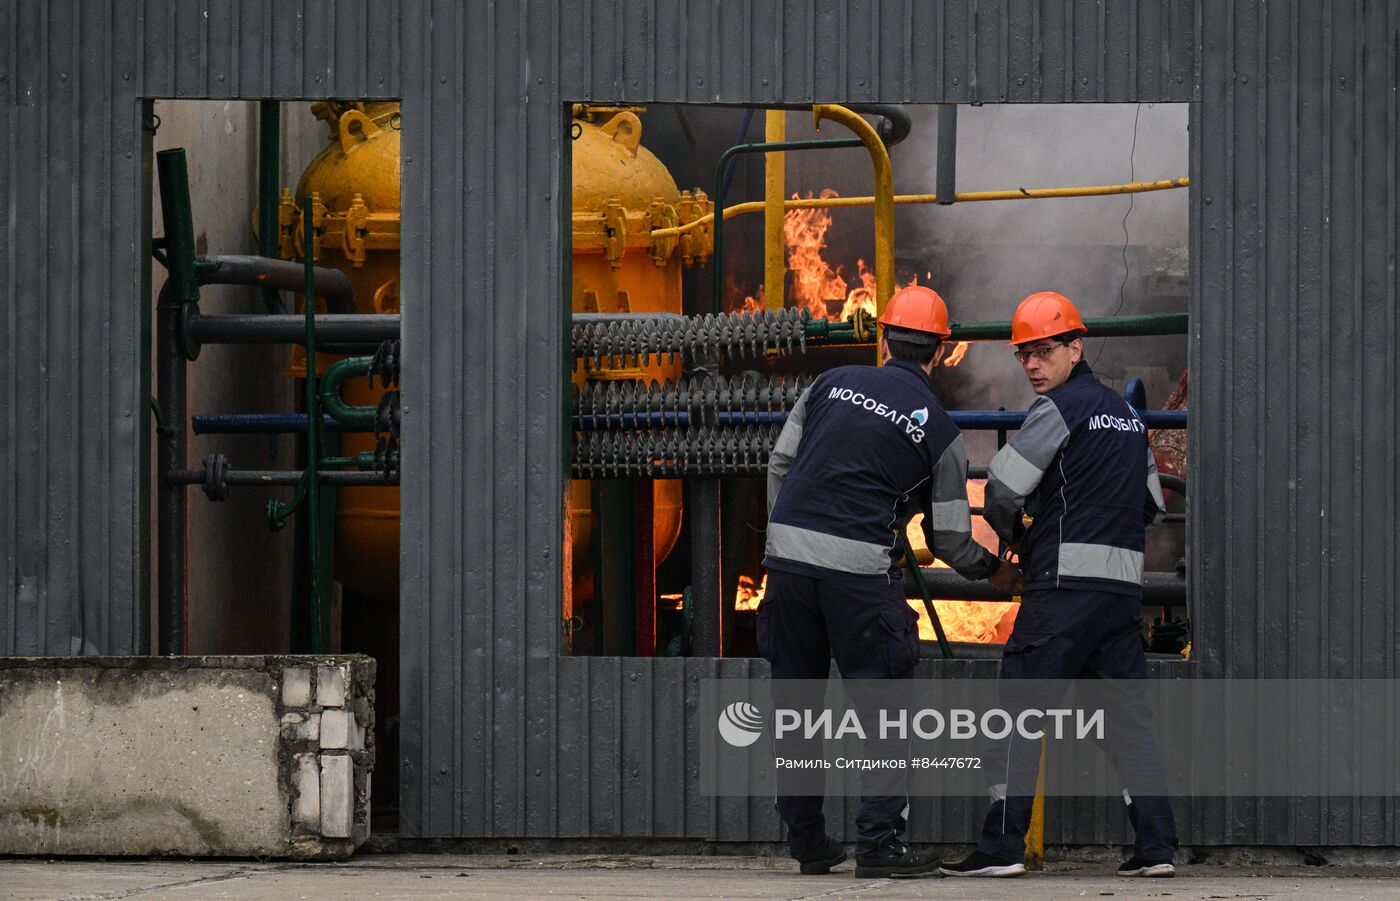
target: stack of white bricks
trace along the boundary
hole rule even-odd
[[[281,699],[281,737],[284,755],[288,755],[291,765],[292,820],[295,832],[310,838],[347,839],[357,846],[369,836],[371,755],[366,751],[367,737],[372,750],[372,701],[356,694],[349,663],[290,666],[282,670]]]

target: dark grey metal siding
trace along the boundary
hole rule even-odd
[[[1214,10],[1202,29],[1201,102],[1194,124],[1192,360],[1192,581],[1197,603],[1197,644],[1207,674],[1237,677],[1396,678],[1397,445],[1396,380],[1397,332],[1397,103],[1400,3],[1308,3],[1285,4],[1237,3]],[[1220,807],[1203,816],[1220,840],[1294,844],[1395,843],[1396,806],[1390,801],[1340,799],[1329,802],[1237,802],[1230,814]]]
[[[430,429],[431,439],[406,447],[404,502],[403,831],[411,835],[677,835],[731,839],[776,838],[776,820],[764,801],[706,803],[673,777],[683,732],[657,733],[682,726],[690,676],[708,662],[558,659],[563,493],[562,378],[547,362],[561,359],[564,235],[563,103],[576,100],[724,102],[842,100],[1187,100],[1193,89],[1193,24],[1190,4],[1170,2],[1118,18],[1094,3],[1059,5],[879,3],[538,3],[465,6],[406,13],[403,33],[405,121],[431,123],[430,129],[405,128],[405,296],[428,299],[417,307],[406,300],[406,351],[420,361],[424,382],[405,386],[406,429]],[[622,720],[621,713],[649,709],[658,719]],[[965,834],[969,814],[959,810],[956,832]],[[755,664],[726,660],[725,673]],[[649,759],[668,763],[651,770],[636,763]]]
[[[1066,2],[989,0],[847,0],[650,0],[646,2],[596,1],[560,5],[564,41],[560,63],[563,96],[575,100],[667,102],[955,101],[959,102],[1184,101],[1193,97],[1195,4],[1187,0],[1129,3],[1076,0]],[[549,4],[536,6],[543,18]]]
[[[712,802],[694,793],[693,679],[763,670],[751,661],[559,659],[563,499],[562,332],[568,187],[563,142],[566,101],[1199,101],[1193,112],[1192,569],[1198,661],[1207,675],[1395,676],[1397,524],[1397,64],[1400,0],[1352,3],[1051,0],[774,0],[445,3],[350,0],[62,3],[0,1],[0,85],[6,129],[0,191],[9,220],[0,270],[7,435],[0,505],[0,653],[68,653],[81,634],[94,650],[121,654],[141,649],[142,436],[148,428],[142,364],[142,98],[403,97],[405,118],[403,279],[406,354],[416,362],[403,390],[407,429],[403,530],[403,831],[412,836],[679,836],[734,840],[777,838],[776,823],[764,800]],[[1193,842],[1394,843],[1393,803],[1213,802],[1190,811]],[[1078,802],[1052,806],[1050,840],[1107,841],[1123,834],[1114,804]],[[972,835],[980,802],[929,807],[914,826],[930,839],[957,840]]]

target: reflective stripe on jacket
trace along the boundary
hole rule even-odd
[[[1025,590],[1076,586],[1123,593],[1139,593],[1142,581],[1146,527],[1160,521],[1166,510],[1145,426],[1122,397],[1099,381],[1082,360],[1065,383],[1034,400],[1024,424],[990,463],[985,502],[985,517],[1005,542],[1019,542]],[[1022,529],[1022,509],[1034,519],[1028,529]]]
[[[824,372],[803,395],[789,415],[771,456],[768,471],[769,518],[765,563],[769,568],[813,574],[836,573],[893,581],[900,578],[896,537],[915,513],[923,511],[925,536],[933,553],[967,578],[982,579],[996,570],[997,558],[973,540],[966,491],[967,458],[960,432],[938,403],[922,369],[905,361],[892,361],[884,367],[846,366]]]

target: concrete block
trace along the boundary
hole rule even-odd
[[[323,749],[350,749],[352,745],[352,735],[357,729],[354,715],[344,710],[335,710],[327,709],[321,714],[320,745]]]
[[[349,755],[339,754],[324,754],[321,758],[321,771],[320,788],[322,801],[320,831],[327,838],[350,838],[354,820],[354,783],[352,761]]]
[[[367,783],[374,751],[361,749],[362,722],[372,721],[374,662],[367,657],[343,657],[134,657],[0,658],[0,855],[97,855],[342,858],[352,853],[364,836],[368,815]],[[341,674],[342,707],[332,709],[331,726],[341,747],[329,753],[335,760],[323,771],[320,748],[323,715],[305,709],[314,701],[313,679],[321,666]]]
[[[311,670],[307,667],[291,667],[282,671],[282,703],[283,707],[300,708],[310,707],[311,703]]]
[[[316,702],[323,707],[343,707],[346,699],[346,683],[345,674],[340,666],[317,666],[317,683]]]
[[[295,824],[313,832],[318,832],[320,825],[320,773],[317,753],[306,752],[295,755],[296,767],[294,782],[297,794],[292,810],[292,817]]]
[[[282,737],[284,741],[295,742],[300,741],[319,742],[320,713],[304,713],[290,712],[283,715],[282,720]]]

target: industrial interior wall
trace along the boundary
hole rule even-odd
[[[44,0],[0,2],[0,80],[6,128],[0,195],[10,213],[0,275],[7,299],[0,353],[9,426],[0,503],[0,653],[66,654],[89,642],[104,653],[141,652],[145,581],[142,461],[149,437],[143,343],[143,98],[403,98],[405,118],[403,280],[406,374],[404,382],[402,833],[416,836],[619,836],[773,840],[777,823],[765,800],[716,802],[698,795],[685,731],[697,678],[764,672],[761,661],[559,658],[564,426],[567,101],[794,103],[821,101],[1193,101],[1192,498],[1189,520],[1197,654],[1204,675],[1395,675],[1396,431],[1396,76],[1400,0],[1365,4],[1036,1],[1021,4],[890,2],[468,3],[221,0],[84,4],[82,15],[60,15]],[[1197,803],[1189,813],[1193,843],[1394,844],[1393,801]],[[1048,840],[1090,842],[1121,838],[1121,807],[1077,802],[1052,808]],[[980,801],[932,806],[913,827],[930,840],[967,840]]]

